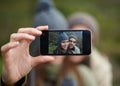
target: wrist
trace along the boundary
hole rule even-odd
[[[15,74],[16,73],[12,74],[14,73],[10,73],[12,72],[8,70],[7,67],[3,66],[2,70],[2,74],[1,79],[2,80],[5,85],[6,83],[6,86],[14,86],[14,85],[17,81]]]
[[[3,80],[3,78],[1,76],[0,86],[24,86],[24,85],[26,81],[27,76],[26,78],[26,76],[20,79],[20,80],[15,83],[5,82],[7,81]]]
[[[6,79],[8,78],[3,77],[3,74],[1,77],[1,86],[14,86],[14,83],[11,83],[11,82]]]
[[[1,79],[0,85],[3,86],[14,86],[14,84],[11,84],[4,81],[6,80],[3,80],[2,76],[1,78],[0,81]]]

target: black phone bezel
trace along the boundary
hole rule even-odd
[[[83,33],[83,39],[82,43],[83,41],[82,45],[83,43],[82,53],[80,54],[71,54],[74,55],[89,55],[91,52],[91,31],[87,30],[43,30],[42,33],[42,35],[40,37],[40,54],[45,55],[72,55],[70,54],[49,54],[48,51],[48,46],[49,48],[48,43],[48,39],[49,33],[50,31],[53,32],[60,32],[63,31],[61,32],[74,31],[82,31]]]

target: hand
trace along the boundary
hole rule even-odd
[[[10,42],[9,42],[3,46],[1,48],[2,55],[3,61],[2,78],[3,82],[5,83],[9,83],[11,85],[15,83],[23,77],[27,75],[31,70],[32,68],[41,63],[44,63],[49,61],[53,61],[54,59],[53,57],[49,56],[43,56],[41,55],[34,58],[29,54],[29,46],[31,42],[35,39],[35,36],[40,36],[42,34],[41,30],[47,30],[48,28],[48,26],[41,26],[36,28],[23,28],[19,29],[17,33],[15,33],[11,34],[10,38]]]

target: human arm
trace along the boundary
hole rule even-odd
[[[11,34],[10,39],[10,41],[6,44],[1,47],[2,57],[3,61],[2,72],[2,81],[8,85],[12,86],[13,85],[23,77],[27,75],[31,70],[33,68],[39,64],[51,61],[55,60],[54,59],[54,58],[50,56],[41,56],[43,55],[37,56],[34,58],[29,54],[29,46],[31,42],[35,39],[35,36],[40,36],[42,34],[41,30],[46,30],[49,28],[46,26],[41,26],[36,28],[23,28],[19,29],[17,33],[15,33]]]

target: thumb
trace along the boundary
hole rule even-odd
[[[32,66],[34,67],[42,63],[44,63],[54,61],[55,58],[52,56],[36,56],[38,57],[33,57],[32,60]]]

